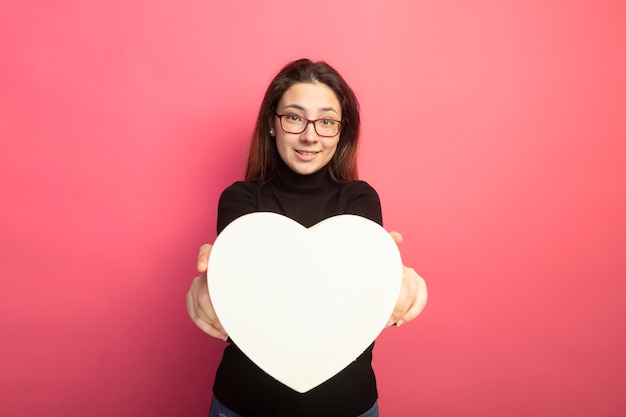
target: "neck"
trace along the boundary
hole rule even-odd
[[[272,181],[276,183],[280,187],[290,192],[299,193],[306,193],[324,190],[328,186],[333,183],[329,170],[329,163],[316,172],[311,174],[303,175],[295,172],[285,164],[283,160],[278,155],[276,167],[277,167],[275,175]]]

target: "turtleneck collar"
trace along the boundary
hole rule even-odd
[[[321,191],[334,183],[330,174],[329,165],[328,163],[318,171],[312,174],[304,175],[296,173],[290,168],[286,164],[276,152],[275,158],[277,162],[276,165],[277,168],[275,174],[270,182],[274,183],[277,187],[289,192],[302,194]]]

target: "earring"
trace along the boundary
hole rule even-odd
[[[275,136],[275,133],[274,129],[270,129],[269,133],[271,137]]]

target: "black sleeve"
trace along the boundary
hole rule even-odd
[[[217,230],[218,235],[232,221],[246,214],[258,211],[256,199],[256,185],[251,183],[243,182],[237,182],[224,190],[221,195],[218,203]]]
[[[361,216],[373,221],[382,226],[383,225],[381,204],[378,194],[373,187],[363,181],[354,181],[346,190],[347,203],[346,214],[352,214]]]

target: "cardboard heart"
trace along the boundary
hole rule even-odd
[[[384,328],[393,311],[400,291],[402,276],[402,263],[397,246],[389,234],[375,222],[355,215],[342,215],[329,218],[308,229],[286,217],[275,213],[259,212],[240,217],[227,226],[218,236],[211,251],[208,268],[208,284],[212,302],[217,315],[233,342],[259,367],[280,382],[302,394],[331,378],[351,363],[371,344]]]

